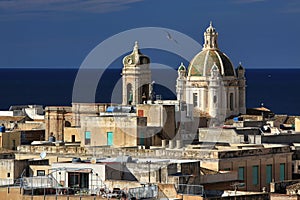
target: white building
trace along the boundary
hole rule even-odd
[[[187,104],[190,112],[194,110],[199,111],[198,113],[207,115],[221,123],[227,117],[246,112],[245,93],[245,70],[240,64],[236,70],[235,70],[231,61],[218,47],[217,38],[218,40],[218,34],[211,23],[204,33],[204,41],[203,48],[190,62],[188,69],[182,64],[178,67],[178,75],[176,88],[177,94],[177,99]]]

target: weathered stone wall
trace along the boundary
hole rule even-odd
[[[15,150],[17,146],[21,145],[21,132],[2,132],[4,133],[0,133],[0,144],[2,148],[11,150]]]
[[[72,125],[73,119],[72,115],[70,115],[71,109],[71,107],[64,106],[58,107],[55,106],[45,107],[45,139],[48,140],[50,136],[54,135],[53,136],[57,139],[55,140],[63,140],[64,138],[64,129],[65,125],[70,126],[68,125]]]
[[[9,178],[14,179],[18,178],[26,167],[27,167],[28,163],[26,160],[22,160],[6,159],[0,159],[0,178],[2,179]]]
[[[65,127],[64,130],[64,142],[81,142],[82,140],[80,130],[82,130],[78,127]],[[72,141],[72,137],[74,137],[75,141]]]

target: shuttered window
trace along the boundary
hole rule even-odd
[[[252,169],[252,181],[253,185],[258,185],[259,181],[258,182],[259,178],[259,172],[258,171],[259,167],[256,165],[257,166],[253,166]]]
[[[266,183],[269,184],[272,180],[272,165],[267,165],[266,168]]]

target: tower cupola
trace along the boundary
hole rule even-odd
[[[210,22],[210,26],[208,27],[204,33],[204,39],[203,50],[208,49],[218,49],[218,45],[217,41],[218,37],[218,34],[215,29],[212,25],[212,22]]]

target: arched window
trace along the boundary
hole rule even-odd
[[[214,104],[217,103],[217,96],[215,95],[214,94],[213,101]]]
[[[71,127],[71,123],[69,121],[65,121],[65,127]]]
[[[233,107],[234,103],[233,100],[234,102],[233,93],[230,93],[230,109],[232,112],[234,108]]]
[[[194,107],[197,107],[198,105],[198,94],[197,93],[193,93],[193,103]]]
[[[132,86],[130,82],[128,85],[127,83],[127,97],[128,103],[130,106],[133,100],[133,95]]]

